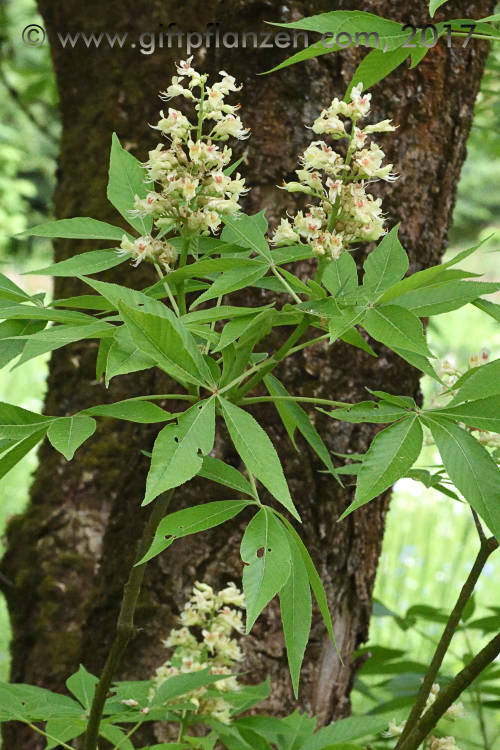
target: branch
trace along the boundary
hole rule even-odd
[[[439,695],[435,701],[419,720],[417,725],[410,733],[404,742],[399,746],[401,750],[417,750],[421,744],[449,708],[473,681],[500,653],[500,632],[482,649]]]
[[[493,537],[487,539],[483,537],[475,563],[462,589],[448,620],[416,699],[404,729],[396,746],[396,750],[403,750],[406,746],[406,740],[419,720],[423,712],[437,674],[455,632],[458,626],[465,607],[473,592],[478,579],[488,558],[498,546],[497,540]]]
[[[104,705],[113,679],[120,665],[123,656],[128,644],[135,632],[134,616],[147,562],[137,566],[134,564],[130,571],[128,579],[124,586],[122,600],[117,625],[115,638],[106,660],[104,667],[94,694],[85,737],[84,750],[96,750]],[[166,513],[174,491],[170,490],[158,499],[153,506],[153,510],[146,524],[138,545],[136,560],[140,560],[148,550],[152,542],[159,523]]]

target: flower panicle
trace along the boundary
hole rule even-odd
[[[193,56],[179,63],[167,89],[159,95],[162,100],[169,103],[173,98],[183,98],[194,107],[194,116],[192,120],[185,114],[172,106],[160,112],[160,118],[153,128],[161,133],[165,140],[150,151],[144,165],[148,182],[155,186],[144,196],[136,196],[131,216],[152,219],[153,230],[133,241],[125,235],[118,252],[131,255],[135,267],[143,261],[156,262],[168,272],[178,255],[164,235],[181,235],[185,237],[215,233],[219,230],[224,216],[241,212],[240,199],[247,191],[243,177],[239,173],[228,175],[224,172],[232,159],[232,151],[226,142],[231,138],[242,140],[248,137],[249,129],[245,128],[238,113],[241,105],[228,103],[225,98],[241,89],[233,77],[223,70],[219,72],[220,80],[208,85],[208,75],[199,73],[192,65]]]
[[[238,690],[240,685],[234,672],[235,664],[242,660],[243,654],[233,632],[241,634],[244,630],[241,610],[245,605],[244,594],[231,582],[219,592],[215,592],[210,585],[200,582],[196,582],[189,599],[186,603],[179,617],[181,628],[172,629],[163,643],[166,648],[173,649],[171,657],[157,669],[153,678],[153,693],[167,678],[180,674],[194,672],[209,668],[212,674],[226,676],[213,685],[220,692],[220,696],[206,695],[207,688],[201,687],[188,693],[182,700],[189,699],[194,705],[196,715],[210,716],[226,724],[230,722],[231,703],[223,697],[227,692]]]
[[[274,245],[285,245],[293,243],[305,243],[310,245],[315,256],[336,259],[354,243],[378,240],[385,232],[381,198],[375,199],[366,189],[368,184],[376,180],[394,181],[398,177],[392,172],[393,164],[383,165],[385,154],[375,142],[367,143],[373,133],[393,132],[396,128],[389,119],[360,128],[357,123],[370,112],[371,94],[362,94],[364,84],[360,83],[352,89],[349,101],[333,100],[328,108],[324,109],[312,125],[312,132],[335,140],[348,139],[347,154],[343,156],[324,140],[313,140],[300,157],[300,168],[296,170],[298,180],[284,183],[282,188],[290,192],[302,192],[316,199],[318,203],[309,205],[305,211],[299,211],[292,217],[282,219],[272,239]],[[350,128],[345,127],[350,119]]]

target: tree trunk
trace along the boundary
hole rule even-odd
[[[44,443],[27,513],[11,521],[2,571],[16,586],[5,590],[13,624],[12,679],[64,691],[64,680],[81,663],[98,674],[111,641],[124,578],[132,560],[136,538],[146,513],[139,507],[149,462],[140,452],[151,447],[158,429],[106,420],[70,464]],[[55,31],[99,31],[140,33],[165,28],[174,19],[184,30],[202,30],[208,22],[219,21],[224,31],[264,29],[263,20],[286,21],[332,9],[327,0],[228,2],[154,2],[115,3],[38,0],[49,36],[60,94],[63,130],[55,206],[57,217],[90,216],[114,222],[121,221],[105,200],[108,154],[112,130],[141,159],[158,141],[146,123],[155,121],[159,107],[156,92],[165,88],[173,70],[172,62],[185,52],[165,47],[146,57],[128,43],[121,49],[61,48]],[[380,187],[390,226],[401,220],[401,238],[410,255],[412,271],[438,262],[445,245],[475,100],[487,52],[485,43],[474,41],[464,50],[457,39],[450,50],[441,42],[414,71],[405,64],[373,90],[374,118],[392,117],[400,127],[382,143],[401,177],[394,185]],[[300,530],[325,584],[343,664],[338,660],[316,611],[302,676],[300,706],[317,714],[321,723],[350,713],[349,697],[356,669],[353,652],[367,637],[373,586],[383,534],[387,497],[371,503],[338,525],[336,521],[352,494],[318,471],[321,467],[303,442],[295,454],[270,404],[254,409],[279,450],[293,495],[304,522]],[[297,156],[312,137],[305,127],[334,96],[342,97],[353,70],[365,51],[328,55],[266,77],[256,77],[291,51],[274,48],[257,50],[209,49],[195,58],[198,67],[216,71],[224,67],[242,83],[242,119],[252,129],[246,174],[253,188],[246,207],[250,212],[266,205],[271,222],[293,203],[274,187],[296,167]],[[137,615],[140,631],[129,648],[118,679],[146,678],[165,658],[161,644],[197,578],[219,586],[242,577],[238,551],[243,524],[235,523],[177,543],[149,565]],[[330,347],[319,345],[281,366],[278,374],[292,393],[355,401],[365,397],[364,385],[416,396],[420,374],[375,343],[379,359],[339,344]],[[95,345],[79,343],[52,355],[45,412],[52,415],[69,414],[95,403],[115,401],[134,394],[160,392],[161,376],[155,371],[115,379],[108,391],[95,380]],[[277,604],[270,605],[245,641],[247,679],[254,683],[271,674],[272,693],[264,709],[282,716],[296,707],[288,675]],[[315,413],[315,422],[331,452],[365,452],[376,429],[371,426],[336,423]],[[415,0],[406,11],[397,0],[340,0],[335,9],[360,9],[405,22],[427,23],[427,0]],[[225,495],[221,490],[195,480],[175,493],[174,509]],[[5,750],[39,750],[44,742],[18,724],[4,728]],[[493,11],[494,0],[463,1],[446,4],[447,17],[484,17]],[[119,283],[147,284],[149,270],[134,271],[124,264],[103,277]],[[222,430],[217,438],[218,456],[237,464],[237,455]],[[56,242],[57,260],[86,248],[72,240]],[[56,280],[56,297],[77,293],[77,282]],[[261,304],[266,294],[256,289],[248,297],[252,304]],[[277,348],[280,333],[276,331],[268,346]]]

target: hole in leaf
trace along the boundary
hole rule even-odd
[[[256,553],[258,558],[262,558],[264,554],[265,549],[264,547],[260,547],[257,551]]]

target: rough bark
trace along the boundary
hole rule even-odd
[[[144,512],[139,508],[148,462],[139,451],[152,447],[156,429],[108,420],[70,463],[43,444],[28,511],[9,525],[9,548],[1,569],[16,585],[5,590],[14,627],[12,679],[62,690],[65,678],[82,662],[90,671],[99,672],[111,639],[122,587]],[[457,43],[450,51],[441,43],[411,72],[405,64],[374,89],[374,118],[392,117],[400,128],[383,143],[402,178],[392,186],[381,186],[390,225],[402,221],[401,238],[410,255],[412,271],[437,262],[444,249],[474,104],[487,50],[484,43],[472,42],[465,51]],[[302,677],[300,705],[326,722],[350,712],[349,696],[356,668],[352,653],[367,637],[372,591],[383,534],[387,497],[373,502],[338,525],[335,520],[350,501],[350,488],[342,490],[326,476],[303,443],[299,455],[291,449],[271,405],[254,409],[280,451],[293,495],[304,521],[301,531],[325,583],[343,663],[336,657],[316,612]],[[88,215],[117,222],[119,218],[105,200],[107,157],[112,130],[141,158],[157,140],[146,124],[155,121],[159,104],[155,94],[166,85],[179,51],[164,49],[146,57],[127,44],[122,50],[63,49],[53,40],[52,51],[60,93],[63,130],[55,206],[57,217]],[[334,95],[341,96],[362,52],[328,55],[268,77],[255,76],[284,57],[284,50],[207,50],[198,62],[209,70],[227,69],[244,83],[242,116],[253,132],[245,171],[253,188],[247,208],[266,206],[272,222],[291,199],[274,188],[296,165],[296,159],[311,135],[304,127]],[[206,580],[217,586],[240,577],[239,546],[242,524],[229,524],[214,532],[180,542],[149,565],[137,618],[141,630],[130,647],[119,678],[144,678],[164,659],[160,639],[169,630],[195,579]],[[177,8],[173,2],[137,0],[133,3],[38,0],[51,40],[57,30],[152,31],[174,20],[185,29],[202,29],[210,21],[220,21],[225,31],[260,28],[263,20],[288,20],[333,8],[326,0],[299,2],[188,2]],[[399,393],[418,394],[418,374],[382,347],[376,360],[345,345],[319,346],[281,366],[279,374],[291,392],[353,401],[363,399],[365,384]],[[167,387],[154,372],[116,379],[108,391],[94,379],[95,347],[89,343],[53,354],[45,413],[68,414],[101,401],[111,401]],[[248,680],[257,682],[270,673],[273,689],[265,709],[282,715],[294,708],[277,605],[269,606],[246,641]],[[316,414],[316,423],[330,450],[344,453],[365,451],[374,433],[373,427],[338,424]],[[335,9],[361,9],[406,22],[426,23],[427,0],[404,4],[393,0],[343,1]],[[220,490],[194,481],[176,493],[175,509],[223,495]],[[4,729],[5,750],[42,748],[44,742],[17,725]],[[447,17],[478,17],[492,13],[494,0],[448,3]],[[138,287],[147,280],[147,271],[121,267],[106,276],[120,283],[133,275]],[[232,446],[221,430],[216,442],[219,457],[238,463]],[[61,259],[84,248],[74,241],[56,242],[56,258]],[[57,280],[56,296],[69,296],[78,288],[74,280]],[[260,304],[264,293],[253,291],[251,303]],[[268,345],[276,348],[281,334],[277,331]]]

